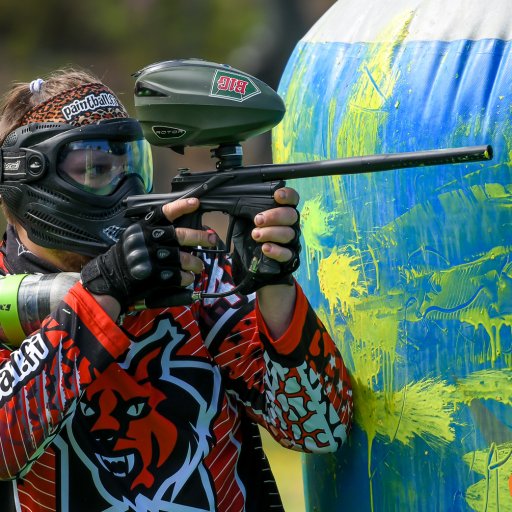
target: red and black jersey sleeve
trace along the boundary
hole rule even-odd
[[[129,340],[123,332],[99,306],[91,295],[78,283],[71,290],[53,313],[45,319],[40,329],[22,343],[17,350],[0,349],[0,479],[14,478],[26,471],[48,443],[52,440],[64,418],[73,410],[73,406],[85,387],[108,365],[128,349]]]
[[[287,331],[278,339],[273,339],[266,326],[254,296],[246,297],[231,296],[229,304],[225,298],[205,304],[201,312],[207,346],[222,370],[227,391],[246,407],[249,416],[268,430],[278,442],[285,446],[308,452],[323,452],[334,451],[346,441],[351,422],[353,406],[350,378],[340,353],[333,340],[307,300],[300,286],[296,284],[297,296],[293,318]],[[230,286],[230,260],[218,265],[210,276],[210,290],[212,281],[223,290]]]

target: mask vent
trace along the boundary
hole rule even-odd
[[[37,203],[46,205],[52,208],[56,208],[56,198],[61,204],[65,203],[75,208],[74,215],[78,218],[89,220],[106,220],[116,215],[125,208],[120,200],[110,207],[96,208],[80,202],[79,198],[72,202],[66,195],[59,194],[49,188],[38,186],[33,186],[26,189],[27,196]]]
[[[7,204],[11,208],[15,209],[17,205],[21,202],[22,198],[21,192],[19,188],[8,186],[4,186],[0,185],[0,194],[2,198]]]
[[[10,147],[15,145],[18,139],[18,136],[16,132],[10,132],[4,140],[3,145],[2,143],[2,148]]]
[[[26,186],[25,191],[27,197],[32,199],[37,202],[44,203],[49,206],[55,206],[55,198],[60,202],[71,204],[70,200],[67,196],[54,191],[48,188],[39,186]]]
[[[54,216],[30,209],[25,212],[24,216],[28,224],[39,239],[50,243],[55,241],[55,239],[64,240],[69,239],[82,242],[91,243],[97,243],[100,241],[95,237],[77,227],[58,219]]]

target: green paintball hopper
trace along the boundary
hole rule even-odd
[[[136,79],[134,96],[135,100],[136,117],[141,122],[145,137],[152,145],[169,147],[182,154],[186,146],[216,146],[228,144],[235,144],[270,130],[281,121],[285,112],[285,106],[280,96],[271,88],[257,78],[229,66],[197,59],[165,61],[149,65],[133,75]]]

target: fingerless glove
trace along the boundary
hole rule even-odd
[[[181,282],[180,249],[174,227],[165,217],[160,206],[148,214],[145,219],[133,224],[126,229],[118,242],[111,247],[106,252],[87,263],[82,269],[81,278],[83,286],[92,293],[99,295],[109,295],[117,299],[123,311],[130,305],[155,293],[155,291],[172,286],[179,286]]]

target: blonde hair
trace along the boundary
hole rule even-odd
[[[20,126],[22,118],[30,109],[56,95],[69,89],[90,83],[96,83],[101,81],[89,71],[70,67],[56,70],[46,76],[37,91],[32,91],[29,82],[15,82],[12,86],[10,90],[5,93],[0,104],[0,146],[8,134]]]

